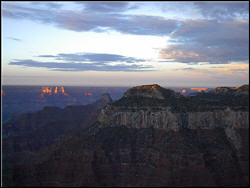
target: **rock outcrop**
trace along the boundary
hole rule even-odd
[[[132,96],[139,97],[137,96],[145,97],[161,99],[164,99],[164,96],[162,92],[160,91],[164,90],[163,88],[156,84],[152,84],[154,85],[147,85],[137,86],[132,88],[127,91],[124,95],[125,99],[127,97],[134,97]]]

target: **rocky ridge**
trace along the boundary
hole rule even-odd
[[[246,84],[238,87],[216,87],[213,91],[212,89],[211,93],[224,94],[242,95],[249,95],[249,86],[250,85]]]
[[[248,104],[244,103],[240,103],[242,100],[240,95],[232,106],[229,100],[227,104],[214,96],[213,100],[209,99],[212,97],[208,94],[204,93],[198,96],[186,97],[180,95],[171,90],[165,89],[155,84],[153,85],[146,85],[134,87],[127,91],[121,99],[103,108],[98,118],[101,127],[114,126],[124,126],[132,128],[158,128],[177,131],[183,128],[194,129],[198,129],[202,128],[207,129],[212,129],[217,127],[224,128],[230,127],[231,128],[249,128],[249,118]],[[239,94],[245,86],[243,86],[233,90]],[[223,89],[223,94],[227,93],[231,94],[231,88]],[[245,95],[247,89],[244,89],[242,95]],[[220,89],[216,89],[213,91],[217,91]],[[244,110],[239,110],[243,107]]]

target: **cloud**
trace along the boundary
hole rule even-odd
[[[204,17],[212,19],[224,20],[227,19],[232,19],[240,17],[246,19],[248,19],[249,15],[249,2],[194,2],[194,6],[199,10]]]
[[[153,67],[149,65],[146,66],[139,64],[147,60],[129,57],[113,54],[86,53],[77,53],[73,54],[61,53],[57,55],[40,55],[36,57],[48,58],[52,58],[52,61],[47,62],[39,61],[35,61],[30,59],[22,60],[16,60],[9,63],[9,65],[16,65],[28,67],[32,67],[47,68],[51,70],[58,71],[117,71],[130,72],[149,71],[153,71]]]
[[[93,31],[98,32],[104,32],[108,30],[114,30],[121,33],[137,35],[169,36],[171,44],[166,45],[160,52],[160,56],[167,61],[174,61],[183,63],[196,64],[202,62],[206,62],[212,64],[227,64],[236,61],[249,61],[249,19],[240,19],[249,14],[249,3],[241,2],[228,3],[226,2],[191,2],[188,7],[196,7],[206,19],[170,19],[160,16],[138,15],[125,14],[123,11],[137,7],[138,9],[139,4],[126,2],[78,2],[74,4],[80,6],[81,10],[63,9],[62,7],[59,9],[51,8],[46,5],[47,9],[41,6],[30,6],[29,3],[9,2],[2,3],[2,16],[15,19],[26,19],[53,25],[63,29],[79,32]],[[113,56],[85,54],[58,54],[57,59],[60,59],[76,61],[89,58],[93,61],[105,61],[105,59],[114,58],[122,58]],[[120,60],[133,63],[133,59],[123,59]]]
[[[121,2],[80,2],[70,3],[81,6],[81,10],[63,9],[63,4],[55,3],[39,3],[34,7],[34,3],[4,2],[2,5],[2,15],[5,17],[17,19],[26,19],[55,25],[57,27],[64,29],[80,32],[89,31],[104,32],[107,30],[115,30],[122,33],[141,35],[148,35],[167,36],[177,30],[180,25],[185,25],[186,21],[170,19],[160,16],[138,15],[124,14],[124,11],[132,9],[140,8],[139,3]],[[183,3],[159,3],[163,7],[177,4],[176,5],[177,9],[174,11],[181,11],[178,8],[185,6],[189,9],[195,8],[199,10],[204,17],[211,19],[220,17],[231,18],[240,18],[242,17],[248,20],[249,10],[247,2],[197,2],[187,3],[181,2]]]
[[[84,3],[84,4],[93,8],[85,9],[83,11],[67,10],[63,10],[61,9],[57,10],[53,9],[29,6],[21,3],[8,3],[10,2],[2,4],[2,16],[15,19],[26,19],[40,22],[45,23],[52,24],[60,28],[71,30],[79,32],[84,31],[93,31],[104,32],[107,30],[115,30],[122,33],[141,35],[153,35],[164,36],[168,35],[175,30],[178,24],[178,21],[164,18],[164,17],[155,16],[135,15],[128,15],[116,13],[101,11],[98,12],[89,10],[94,9],[101,9],[107,2],[100,3]],[[120,10],[117,7],[121,6],[126,7],[128,3],[124,2],[110,2],[107,4],[113,4],[109,7],[116,7],[117,10]],[[109,8],[113,10],[115,8]]]
[[[218,20],[185,20],[176,32],[171,35],[171,41],[173,44],[169,45],[165,48],[160,51],[160,56],[165,59],[173,59],[178,62],[196,64],[202,62],[206,62],[212,64],[227,64],[232,62],[245,61],[249,61],[249,22],[240,20],[221,22],[216,21]]]
[[[248,78],[249,74],[249,64],[226,64],[228,65],[220,66],[209,66],[205,68],[199,67],[200,68],[195,67],[191,67],[179,68],[175,70],[178,71],[184,71],[192,73],[201,73],[213,75],[219,74],[224,75],[234,75],[234,74],[247,76]]]
[[[187,68],[183,68],[183,70],[190,71],[194,70],[194,68],[188,67]],[[177,68],[177,70],[178,70],[178,69]]]
[[[93,53],[60,53],[57,55],[40,55],[37,57],[44,57],[55,58],[56,60],[71,61],[84,62],[88,62],[103,63],[122,62],[129,63],[144,62],[147,60],[136,58],[123,56],[115,54],[94,53]]]
[[[63,5],[55,2],[40,2],[34,1],[36,2],[31,2],[30,1],[31,5],[35,6],[39,6],[47,8],[56,9],[60,9],[62,6]]]
[[[85,31],[89,31],[104,32],[108,30],[113,30],[117,31],[121,33],[129,34],[142,35],[147,35],[166,36],[173,32],[176,28],[178,24],[178,21],[172,20],[157,16],[133,15],[109,14],[104,14],[84,12],[79,13],[71,11],[62,11],[60,15],[58,15],[56,20],[54,20],[54,24],[61,28],[80,32]]]
[[[177,73],[184,75],[190,79],[194,79],[192,80],[195,81],[199,80],[199,82],[203,82],[203,86],[204,84],[213,83],[215,87],[218,83],[222,85],[228,85],[226,84],[235,85],[240,85],[245,84],[249,82],[249,64],[226,64],[222,66],[206,65],[205,67],[201,66],[195,66],[183,68],[176,69]]]
[[[44,57],[47,58],[56,57],[58,56],[50,55],[40,55],[36,57]]]
[[[26,19],[34,21],[39,21],[43,23],[53,23],[57,16],[57,12],[55,10],[46,8],[47,9],[39,7],[41,6],[36,6],[36,8],[32,8],[35,6],[27,6],[27,4],[17,3],[18,2],[14,3],[6,2],[2,4],[2,16],[15,19]]]
[[[9,65],[15,65],[29,67],[46,68],[55,71],[75,71],[73,72],[80,71],[114,71],[131,72],[135,72],[152,71],[152,66],[134,65],[136,64],[131,65],[127,65],[121,64],[111,65],[95,63],[88,64],[84,63],[66,62],[44,62],[27,59],[28,60],[18,60],[10,62]]]
[[[241,73],[245,75],[248,75],[249,77],[249,64],[231,64],[221,67],[211,67],[211,71],[212,70],[220,72],[223,72],[228,74],[232,74]]]
[[[165,17],[155,16],[135,15],[130,15],[132,16],[127,16],[127,18],[123,19],[121,23],[113,26],[112,29],[119,31],[123,33],[133,34],[140,35],[149,35],[162,36],[166,36],[170,34],[178,27],[179,21],[163,18]]]
[[[83,6],[85,11],[92,12],[102,12],[106,13],[117,12],[121,12],[132,9],[136,8],[137,6],[130,5],[132,4],[128,2],[79,2],[81,1],[77,2],[77,3]]]
[[[6,37],[9,39],[20,42],[23,40],[13,37]]]

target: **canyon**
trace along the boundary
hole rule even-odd
[[[233,88],[221,87],[208,92],[202,92],[194,96],[184,96],[169,89],[154,84],[134,87],[126,91],[121,99],[111,102],[109,95],[104,97],[104,101],[98,111],[91,119],[88,126],[79,127],[69,133],[61,134],[55,143],[32,153],[30,160],[23,156],[19,157],[9,169],[9,173],[5,180],[5,185],[12,186],[249,186],[249,86],[245,85]]]

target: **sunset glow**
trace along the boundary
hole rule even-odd
[[[190,88],[191,90],[199,92],[205,91],[209,88]]]
[[[93,96],[93,94],[91,93],[86,93],[85,96]]]
[[[57,94],[58,92],[58,88],[56,87],[54,91],[54,94]]]
[[[185,89],[184,89],[180,92],[183,94],[184,94],[188,91]]]

